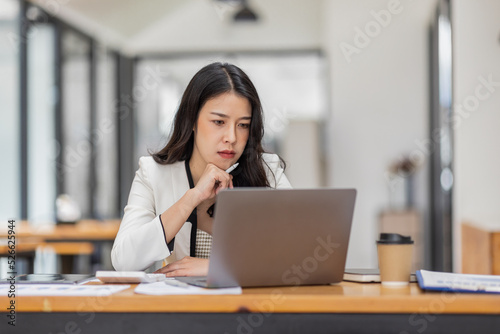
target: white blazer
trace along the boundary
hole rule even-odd
[[[153,271],[163,266],[162,261],[168,257],[168,263],[190,255],[190,240],[192,224],[187,221],[175,236],[174,250],[170,252],[166,244],[164,231],[159,216],[182,197],[190,188],[185,168],[184,161],[166,165],[162,165],[155,162],[151,156],[139,158],[139,166],[132,184],[127,205],[124,210],[124,215],[112,249],[111,256],[113,267],[119,271],[144,270]],[[292,188],[281,167],[279,157],[273,154],[264,154],[263,158],[268,166],[264,166],[271,188]]]

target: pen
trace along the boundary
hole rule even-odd
[[[239,163],[236,163],[234,164],[226,170],[226,173],[230,173],[236,169],[238,167]],[[210,216],[208,217],[213,217],[214,211],[214,209],[215,203],[208,208],[207,213]],[[218,180],[215,185],[216,186],[218,186]]]
[[[236,163],[230,167],[224,172],[229,173],[230,173],[238,167],[239,163]]]

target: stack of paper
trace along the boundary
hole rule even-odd
[[[205,288],[189,285],[185,283],[169,280],[165,280],[167,281],[152,283],[143,283],[138,285],[135,290],[135,293],[141,294],[154,295],[216,295],[233,294],[235,295],[243,293],[241,287],[223,288],[211,289]]]
[[[424,270],[420,270],[416,272],[419,285],[422,289],[444,291],[467,292],[494,293],[500,293],[500,276],[494,275],[483,275],[461,274],[438,272]]]
[[[16,285],[15,292],[16,296],[107,296],[126,289],[130,287],[130,285],[81,285],[59,284],[20,284]],[[0,287],[0,295],[6,296],[11,286],[3,283]]]

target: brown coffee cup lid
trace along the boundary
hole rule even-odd
[[[404,236],[400,234],[392,233],[381,233],[377,242],[377,244],[413,244],[414,242],[411,238],[411,236]]]

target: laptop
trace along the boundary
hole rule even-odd
[[[215,208],[212,246],[207,277],[176,277],[182,282],[204,287],[215,288],[241,286],[248,287],[310,285],[337,283],[342,281],[344,272],[349,239],[356,195],[356,189],[289,189],[238,188],[221,191],[218,195]]]

